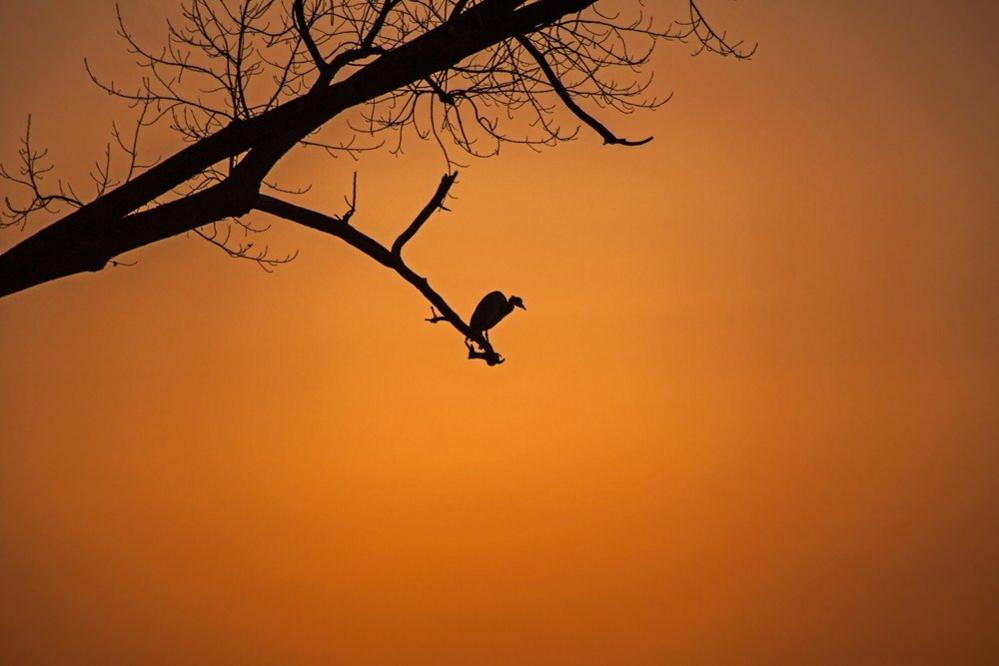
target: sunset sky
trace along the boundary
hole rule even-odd
[[[300,250],[298,259],[270,275],[195,238],[177,237],[121,257],[137,264],[59,280],[0,300],[0,664],[649,664],[999,664],[999,124],[999,7],[989,2],[702,0],[701,7],[715,23],[761,47],[748,63],[691,53],[691,46],[665,44],[654,61],[657,90],[676,94],[662,110],[621,118],[591,108],[623,136],[656,136],[643,148],[607,147],[593,133],[540,154],[514,146],[462,168],[448,205],[407,247],[407,258],[464,316],[493,288],[520,295],[526,303],[490,334],[506,363],[493,369],[466,359],[460,334],[425,322],[430,308],[411,286],[337,239],[276,220],[267,240],[277,253]],[[34,135],[66,177],[83,179],[124,109],[88,82],[82,57],[124,82],[137,76],[114,33],[113,3],[106,0],[0,3],[0,161],[12,165],[28,113]],[[281,167],[285,177],[315,185],[303,202],[334,215],[357,170],[359,198],[352,224],[389,243],[426,202],[445,170],[433,146],[413,144],[406,154],[371,153],[356,162],[303,153]],[[122,11],[149,44],[158,44],[173,0],[121,0]],[[646,9],[665,20],[683,16],[683,0],[647,0]],[[25,236],[9,228],[0,233],[0,250]],[[179,144],[153,140],[150,150],[167,154]]]

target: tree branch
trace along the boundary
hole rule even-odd
[[[446,321],[465,337],[470,359],[483,359],[490,366],[501,364],[503,360],[481,333],[474,332],[437,292],[431,288],[427,279],[418,275],[406,265],[399,255],[390,251],[375,240],[338,218],[329,216],[282,200],[269,195],[260,194],[254,207],[259,210],[339,238],[385,267],[390,268],[419,291],[440,314],[434,313],[433,321]],[[472,342],[479,347],[474,348]]]
[[[256,193],[271,167],[302,139],[345,110],[430,76],[514,35],[532,31],[592,5],[596,0],[539,0],[525,5],[526,0],[483,0],[447,24],[433,28],[396,47],[339,82],[291,100],[248,119],[235,120],[90,203],[56,221],[0,255],[0,297],[55,279],[85,271],[100,270],[112,256],[229,216],[239,216],[246,212],[245,196]],[[188,218],[174,212],[189,209],[189,205],[163,206],[136,214],[131,213],[220,162],[245,154],[223,182],[228,192],[238,193],[237,201],[227,203],[214,188],[207,189],[211,205]],[[152,214],[158,223],[144,228],[138,224]]]
[[[374,41],[381,30],[389,13],[400,0],[384,0],[380,11],[358,47],[347,50],[335,56],[320,81],[326,83],[330,82],[343,67],[352,62],[371,56],[385,53],[385,49],[374,45]]]
[[[299,33],[311,57],[322,77],[330,68],[330,64],[325,61],[316,43],[312,37],[310,32],[310,28],[305,16],[304,9],[304,0],[295,0],[293,4],[293,11]]]
[[[419,230],[422,226],[437,209],[449,210],[442,204],[458,174],[458,172],[443,175],[441,182],[432,198],[405,230],[400,234],[391,247],[391,253],[401,258],[401,252],[405,243],[409,241]]]
[[[610,144],[630,146],[638,146],[650,142],[654,137],[650,136],[644,139],[635,141],[619,138],[600,122],[581,108],[574,100],[557,75],[545,59],[543,55],[525,35],[516,35],[515,38],[518,42],[536,62],[548,80],[554,91],[570,111],[586,124],[596,131],[603,139],[605,144]]]
[[[732,56],[740,60],[746,60],[752,57],[758,49],[758,43],[747,49],[742,47],[742,41],[732,44],[728,44],[726,33],[718,34],[707,21],[697,4],[695,0],[689,0],[690,20],[688,24],[690,30],[700,42],[700,49],[692,55],[696,55],[705,50],[724,57]]]
[[[384,0],[381,10],[370,28],[361,45],[362,48],[371,48],[375,39],[381,30],[390,11],[400,0]]]

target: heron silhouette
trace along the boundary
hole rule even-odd
[[[494,327],[517,307],[526,310],[521,297],[511,295],[508,299],[501,291],[493,291],[484,296],[475,309],[469,322],[470,338],[481,334],[488,342],[488,330]]]

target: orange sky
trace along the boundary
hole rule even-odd
[[[464,314],[491,288],[519,294],[527,305],[492,333],[508,363],[493,369],[469,361],[455,332],[423,323],[428,308],[412,288],[335,239],[277,222],[271,245],[302,251],[295,263],[270,276],[197,240],[177,238],[132,254],[138,265],[58,281],[0,301],[0,663],[482,664],[967,664],[999,661],[999,527],[995,479],[999,463],[999,265],[997,10],[984,2],[703,2],[710,17],[762,45],[751,63],[690,56],[684,46],[663,48],[656,81],[677,96],[658,113],[606,121],[626,135],[656,134],[643,149],[608,149],[592,136],[538,155],[513,148],[461,171],[450,213],[435,217],[407,249],[409,260]],[[86,82],[82,55],[123,76],[130,70],[112,36],[111,2],[53,1],[2,5],[0,153],[10,163],[27,113],[64,173],[80,174],[98,154],[116,107]],[[402,158],[367,156],[358,163],[299,158],[286,173],[316,182],[309,203],[336,213],[356,167],[361,185],[356,225],[387,241],[426,203],[443,170],[435,153],[417,148]],[[127,0],[122,7],[139,29],[155,36],[167,0]],[[646,3],[668,18],[682,2]],[[10,229],[0,236],[4,249],[21,237]]]

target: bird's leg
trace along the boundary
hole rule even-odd
[[[484,331],[483,330],[483,335],[486,341],[490,343],[491,345],[491,340],[490,342],[489,337],[488,330]]]

